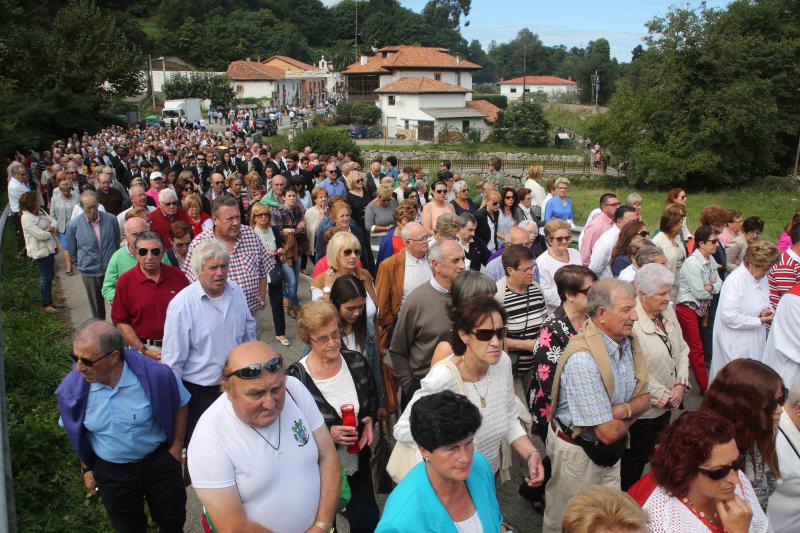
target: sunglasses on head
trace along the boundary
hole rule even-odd
[[[712,480],[718,481],[726,477],[732,470],[743,471],[745,466],[745,457],[741,454],[739,458],[729,465],[727,465],[711,470],[702,468],[698,468],[699,472]]]
[[[647,237],[649,236],[649,232],[645,230],[641,230],[643,231],[640,231],[636,234],[642,237]]]
[[[361,251],[360,249],[345,249],[341,252],[346,256],[355,255],[359,255]]]
[[[139,256],[144,257],[148,254],[148,252],[154,256],[159,256],[161,253],[161,248],[154,248],[150,249],[146,248],[138,248],[137,252]]]
[[[503,341],[507,333],[507,328],[505,327],[495,329],[476,329],[473,333],[476,339],[483,342],[487,342],[496,336],[501,343]]]
[[[245,380],[251,380],[256,379],[261,376],[262,372],[265,370],[270,373],[277,373],[283,366],[283,362],[282,357],[279,355],[266,362],[251,365],[238,369],[223,376],[227,378],[235,376]]]
[[[78,356],[71,352],[70,356],[76,363],[80,361],[80,363],[87,367],[92,367],[96,363],[115,352],[119,349],[114,349],[105,354],[98,358],[93,360]]]

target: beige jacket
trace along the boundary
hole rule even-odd
[[[56,252],[57,247],[54,235],[46,230],[48,227],[53,226],[57,227],[57,223],[47,215],[43,213],[37,216],[27,211],[23,211],[21,217],[21,223],[28,257],[34,260],[44,258]]]
[[[683,337],[674,309],[670,304],[662,314],[666,337],[657,332],[655,323],[645,312],[638,297],[636,311],[639,319],[634,323],[632,341],[634,347],[646,358],[649,380],[649,391],[651,395],[651,409],[639,418],[655,418],[666,412],[667,408],[655,407],[664,393],[670,393],[673,386],[680,383],[688,387],[689,358],[688,360],[689,348]]]

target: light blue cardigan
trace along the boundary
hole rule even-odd
[[[457,533],[453,521],[435,493],[428,478],[425,463],[419,463],[412,469],[390,495],[384,508],[383,514],[375,533],[416,533],[420,532],[441,533]],[[500,531],[503,519],[496,496],[494,476],[488,462],[479,452],[475,451],[473,463],[466,485],[477,511],[485,533],[496,533]]]

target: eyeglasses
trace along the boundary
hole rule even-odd
[[[118,351],[118,349],[114,349],[105,354],[98,358],[93,360],[78,356],[71,352],[70,356],[76,363],[79,362],[87,367],[92,367],[94,364],[113,353]]]
[[[712,470],[702,468],[698,468],[699,472],[703,474],[710,479],[716,481],[723,479],[732,471],[730,470],[742,471],[745,466],[745,457],[742,455],[732,463]]]
[[[182,247],[180,248],[187,247],[190,245],[190,242],[174,242],[173,240],[173,247],[175,248]]]
[[[649,236],[649,232],[644,230],[641,231],[636,234],[642,237],[647,237]]]
[[[514,198],[514,196],[512,195],[509,195],[505,196],[505,199],[508,200],[513,200]]]
[[[445,194],[446,192],[446,190],[442,189],[436,189],[434,192],[438,194]]]
[[[418,195],[414,194],[413,195],[409,195],[408,198],[411,199],[418,199]]]
[[[268,217],[269,215],[269,213],[264,212],[266,213],[262,213],[254,214],[253,217],[255,218]]]
[[[225,375],[224,377],[228,378],[234,376],[244,380],[251,380],[256,379],[261,376],[262,372],[265,370],[270,373],[277,373],[283,366],[283,362],[282,357],[279,355],[264,363],[253,364],[236,370]]]
[[[788,390],[786,386],[782,387],[782,392],[781,394],[776,400],[777,405],[782,406],[784,406],[788,398]]]
[[[339,340],[341,337],[341,332],[337,329],[329,335],[323,336],[316,338],[311,337],[311,340],[316,343],[327,344],[332,340]]]
[[[494,206],[500,205],[499,204],[499,202],[490,202],[489,205]]]
[[[177,204],[177,202],[176,201],[168,202],[163,201],[159,203],[164,206],[172,206]]]
[[[552,239],[559,243],[568,242],[569,242],[571,238],[572,237],[566,236],[561,236],[559,237],[555,237]]]
[[[500,342],[503,341],[507,333],[507,328],[505,327],[495,329],[478,329],[472,332],[476,339],[482,342],[486,342],[490,341],[493,337],[497,337]]]
[[[361,251],[360,249],[346,249],[342,250],[343,255],[347,256],[354,255],[359,255]]]
[[[213,181],[212,184],[215,185],[220,185],[224,184],[224,181]]]
[[[718,243],[718,239],[710,239],[705,242],[708,243],[715,245]]]
[[[620,202],[617,202],[613,203],[606,203],[605,206],[607,207],[616,208],[620,206],[621,205]]]
[[[154,248],[150,249],[146,248],[138,248],[137,252],[139,256],[144,257],[149,253],[154,256],[159,256],[161,253],[161,248]]]

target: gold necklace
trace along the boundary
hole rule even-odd
[[[464,368],[467,373],[470,380],[476,380],[470,382],[479,398],[480,399],[481,407],[485,408],[487,403],[486,400],[486,396],[488,395],[489,387],[489,381],[487,378],[486,389],[483,395],[480,392],[476,385],[477,380],[472,374],[468,367],[465,356],[462,359],[462,364]],[[488,368],[486,376],[488,377]]]

